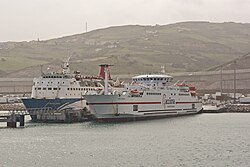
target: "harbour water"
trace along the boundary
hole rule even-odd
[[[48,166],[87,166],[92,167],[130,166],[141,167],[164,166],[172,167],[177,166],[200,166],[223,167],[228,166],[243,167],[250,166],[250,114],[240,113],[223,113],[221,114],[201,114],[193,116],[180,117],[146,121],[119,123],[100,123],[88,122],[69,124],[44,124],[27,122],[24,128],[17,128],[15,129],[5,128],[5,123],[0,123],[0,164],[7,167],[14,166],[24,167],[29,166],[43,167]]]

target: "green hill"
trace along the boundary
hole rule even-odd
[[[51,69],[59,68],[61,61],[72,54],[71,65],[74,70],[80,70],[83,74],[95,75],[98,70],[97,65],[101,63],[108,63],[116,65],[112,69],[112,74],[133,74],[155,72],[160,71],[160,66],[165,65],[167,72],[196,71],[204,71],[238,58],[246,53],[250,52],[250,24],[232,23],[185,22],[167,25],[145,26],[133,25],[113,27],[91,31],[91,32],[43,41],[17,42],[12,42],[0,43],[0,72],[1,76],[21,77],[26,76],[32,77],[38,75],[40,70],[39,65],[43,64]],[[248,68],[244,60],[241,65],[242,68]]]

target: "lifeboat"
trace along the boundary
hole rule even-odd
[[[186,84],[177,84],[177,86],[179,86],[181,91],[188,92],[190,92],[191,96],[196,96],[196,88],[194,86],[190,86]]]
[[[140,94],[141,93],[137,90],[131,90],[130,93],[132,96],[139,96]]]
[[[189,93],[190,91],[191,96],[196,96],[196,88],[194,86],[190,86],[189,89]]]

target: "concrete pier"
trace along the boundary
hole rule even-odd
[[[27,113],[23,112],[21,113],[17,111],[11,111],[8,113],[3,113],[1,114],[0,112],[0,122],[7,122],[7,127],[13,128],[17,128],[17,123],[20,122],[20,127],[24,127],[25,125],[25,115],[29,115]]]

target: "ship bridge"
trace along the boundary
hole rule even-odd
[[[159,86],[165,86],[169,83],[172,82],[173,78],[172,76],[166,75],[154,74],[151,74],[147,75],[141,75],[133,77],[132,79],[134,83],[143,84],[149,86],[151,85],[156,86],[156,85]]]
[[[132,78],[134,82],[144,82],[142,83],[149,82],[171,82],[173,79],[173,77],[168,75],[155,75],[149,74],[151,75],[142,75],[136,76]]]

